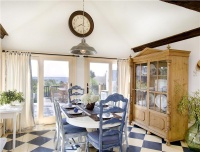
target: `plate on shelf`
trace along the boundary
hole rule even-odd
[[[149,94],[149,105],[150,107],[154,106],[154,95],[153,94]]]
[[[113,114],[111,114],[108,116],[107,117],[104,113],[103,116],[103,118],[112,118],[113,116]],[[96,116],[99,117],[99,114]]]
[[[79,114],[82,114],[84,112],[80,110],[79,110],[76,112],[73,111],[75,110],[71,110],[66,112],[69,114],[75,115]]]
[[[157,107],[163,109],[161,110],[166,111],[167,107],[167,97],[164,95],[157,95],[155,99],[155,103]],[[160,102],[160,100],[161,100],[161,101]],[[161,104],[161,105],[160,106],[160,104]]]
[[[154,64],[150,64],[150,75],[156,75],[156,68]]]

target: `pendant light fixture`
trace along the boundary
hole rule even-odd
[[[84,16],[85,18],[84,14],[85,16],[84,12],[85,14],[84,9],[84,0],[83,1],[83,21],[82,26],[83,24],[82,28],[83,26],[83,37],[81,41],[82,42],[77,45],[78,46],[73,46],[70,51],[70,53],[77,55],[93,55],[97,53],[95,49],[87,44],[85,39],[84,30]]]

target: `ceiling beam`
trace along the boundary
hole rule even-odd
[[[198,36],[200,36],[200,26],[199,28],[193,29],[189,31],[188,31],[175,35],[162,39],[152,42],[145,44],[132,48],[131,49],[135,52],[139,52],[146,48],[147,47],[152,48],[168,44],[180,41],[191,38]]]
[[[185,1],[181,0],[182,1],[178,0],[180,1],[175,0],[177,1],[173,0],[160,0],[171,4],[172,4],[187,8],[188,9],[194,10],[195,11],[200,12],[200,1],[194,0],[193,1],[189,0],[183,0]]]
[[[0,38],[3,39],[5,35],[9,35],[8,34],[5,30],[1,24],[0,25]]]

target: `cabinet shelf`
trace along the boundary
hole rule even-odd
[[[188,117],[182,117],[178,112],[177,107],[181,98],[188,89],[188,60],[190,52],[188,51],[176,50],[172,49],[168,50],[161,50],[146,48],[138,54],[133,58],[130,58],[130,62],[131,76],[130,80],[131,90],[130,94],[131,98],[130,103],[129,123],[138,124],[145,129],[165,139],[167,144],[171,142],[179,140],[183,140],[186,132],[188,128]],[[182,87],[184,91],[180,91],[178,95],[174,92],[177,84]],[[176,124],[181,124],[180,126]]]

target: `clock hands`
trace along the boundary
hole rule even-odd
[[[83,26],[83,24],[80,24],[74,27],[74,29],[75,29],[80,26]],[[84,27],[86,27],[85,24]]]
[[[74,28],[76,28],[82,25],[83,24],[79,24],[79,25]]]

